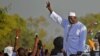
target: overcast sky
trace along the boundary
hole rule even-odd
[[[77,14],[77,16],[84,16],[85,14],[92,13],[96,13],[100,12],[100,0],[48,0],[50,1],[53,8],[56,12],[65,17],[66,17],[69,11],[75,11]],[[12,3],[11,9],[8,11],[11,13],[17,13],[21,15],[23,17],[29,18],[27,17],[31,16],[34,17],[43,16],[47,17],[48,13],[47,9],[45,8],[46,4],[46,0],[0,0],[0,5],[7,5],[11,3]]]
[[[49,13],[47,9],[46,8],[46,0],[0,0],[0,5],[5,6],[9,5],[11,3],[12,6],[11,7],[9,10],[9,13],[12,14],[16,13],[23,17],[23,18],[27,18],[31,16],[31,17],[35,18],[36,17],[43,16],[50,21],[50,25],[46,28],[45,28],[48,32],[46,37],[52,37],[50,36],[55,37],[61,35],[63,35],[63,29],[60,27],[61,26],[55,23],[51,20],[49,18]],[[68,12],[73,11],[75,11],[78,17],[79,16],[83,16],[90,13],[99,13],[100,11],[100,0],[49,0],[51,3],[53,10],[57,12],[59,14],[64,18],[66,18],[68,14]],[[58,28],[62,29],[58,31],[61,31],[57,33],[56,31],[55,33],[55,29],[59,29]],[[47,38],[47,41],[51,39]]]

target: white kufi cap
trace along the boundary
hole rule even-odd
[[[69,16],[76,16],[76,13],[74,12],[69,12]]]

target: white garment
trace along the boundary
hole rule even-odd
[[[12,56],[13,52],[13,47],[9,46],[4,49],[4,53],[6,53],[10,56]]]
[[[85,45],[85,51],[84,49],[85,54],[86,52],[90,52],[90,48],[89,45]]]
[[[53,56],[64,56],[63,53],[57,53],[57,55],[50,55]]]
[[[69,56],[71,54],[76,54],[78,50],[79,51],[84,51],[86,40],[87,30],[85,26],[80,22],[79,21],[76,23],[71,25],[68,20],[69,19],[64,19],[56,13],[53,11],[50,16],[54,21],[60,24],[61,24],[61,25],[64,29],[64,37],[63,46],[64,44],[63,48],[67,54]]]

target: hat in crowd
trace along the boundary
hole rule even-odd
[[[76,16],[76,13],[74,12],[69,12],[69,16]]]

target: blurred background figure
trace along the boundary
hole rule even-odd
[[[27,56],[26,50],[24,48],[20,47],[17,51],[18,52],[17,56]]]
[[[8,54],[8,56],[12,56],[13,52],[13,48],[14,49],[10,44],[9,42],[7,45],[8,46],[4,48],[4,53],[7,53],[4,55]]]
[[[53,56],[66,56],[62,50],[63,48],[63,38],[62,37],[59,37],[55,38],[53,42],[54,48],[54,50],[53,48],[50,55]]]
[[[4,56],[3,52],[0,52],[0,56]]]
[[[95,39],[97,39],[99,44],[99,48],[100,46],[100,31],[98,31],[95,36]]]
[[[6,53],[4,53],[4,56],[10,56]]]
[[[100,55],[100,31],[98,31],[95,36],[97,48],[98,54],[96,55]]]
[[[48,49],[45,49],[45,51],[44,56],[49,56],[49,52]]]
[[[37,34],[35,36],[35,40],[32,52],[32,56],[43,56],[44,55],[42,47],[42,42],[39,38]]]

